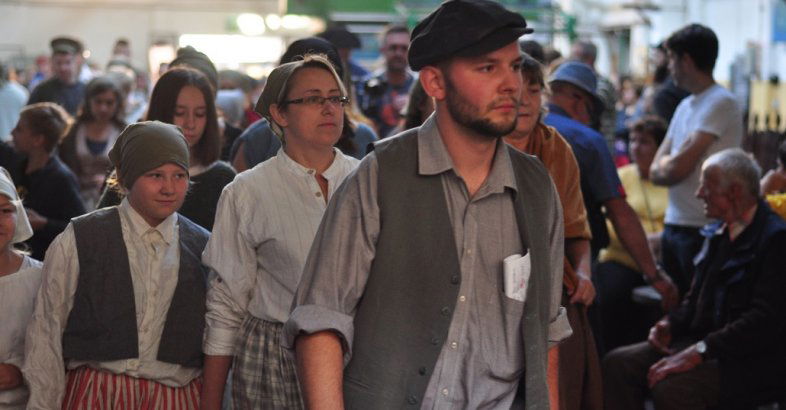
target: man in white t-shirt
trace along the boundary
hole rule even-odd
[[[697,24],[691,24],[673,33],[665,42],[669,58],[669,69],[677,85],[692,93],[678,105],[670,124],[666,138],[658,151],[651,167],[650,178],[655,184],[669,186],[669,200],[665,217],[665,228],[661,239],[662,265],[678,286],[682,295],[689,288],[693,272],[693,259],[702,244],[701,227],[711,221],[704,216],[703,205],[694,195],[699,185],[700,164],[710,155],[727,148],[740,146],[743,132],[742,110],[730,92],[715,82],[712,73],[718,53],[718,39],[710,28]]]

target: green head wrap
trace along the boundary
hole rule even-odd
[[[187,143],[180,129],[173,125],[157,121],[147,121],[128,125],[117,139],[109,153],[109,157],[116,169],[120,182],[125,189],[130,189],[137,178],[149,171],[167,163],[172,163],[181,167],[187,171],[189,167],[189,151]]]

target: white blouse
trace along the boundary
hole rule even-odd
[[[235,335],[246,313],[270,322],[286,322],[308,253],[327,205],[315,176],[316,171],[305,167],[291,159],[282,149],[276,156],[240,174],[224,190],[219,201],[212,235],[203,254],[203,261],[218,275],[211,280],[207,303],[205,353],[212,355],[234,355]],[[322,175],[328,182],[328,198],[331,198],[346,176],[355,169],[359,161],[335,149],[335,160]]]
[[[41,282],[41,262],[26,256],[17,272],[0,277],[0,363],[13,365],[21,369],[24,359],[25,332],[32,316],[36,298]],[[29,392],[25,384],[15,389],[0,392],[0,409],[4,410],[17,409],[25,409]]]

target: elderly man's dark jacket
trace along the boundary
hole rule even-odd
[[[786,222],[774,213],[764,201],[759,201],[758,208],[750,225],[732,242],[723,244],[724,238],[728,236],[727,230],[718,223],[707,226],[704,230],[706,238],[703,248],[694,261],[696,268],[694,282],[682,306],[670,315],[674,340],[704,340],[708,346],[707,355],[709,359],[717,359],[720,367],[721,387],[721,403],[728,408],[740,408],[754,403],[771,401],[786,397],[786,299]]]

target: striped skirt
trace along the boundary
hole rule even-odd
[[[187,385],[180,387],[170,387],[151,380],[135,378],[130,376],[92,369],[86,366],[67,371],[67,381],[65,395],[62,406],[62,410],[129,410],[133,409],[146,410],[198,410],[202,385],[201,377],[195,379]]]
[[[296,368],[293,357],[280,346],[280,338],[284,324],[265,321],[248,314],[241,326],[238,338],[232,373],[232,397],[234,410],[279,409],[300,409],[304,408],[296,373]]]

